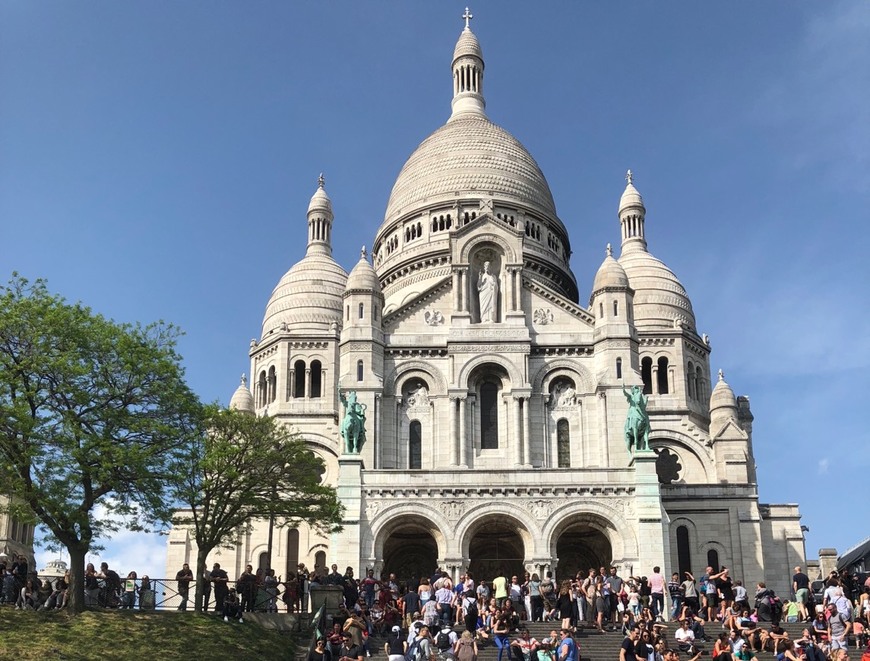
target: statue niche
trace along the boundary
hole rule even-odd
[[[477,323],[484,324],[498,323],[500,319],[500,298],[501,291],[499,274],[500,270],[500,260],[494,250],[488,249],[479,252],[473,261],[470,269],[473,275],[470,279],[471,295],[468,299],[475,302]]]

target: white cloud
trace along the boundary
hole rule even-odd
[[[824,475],[828,473],[829,467],[829,460],[826,456],[818,461],[818,472],[820,475]]]

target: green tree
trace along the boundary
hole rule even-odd
[[[167,477],[174,453],[197,428],[202,407],[186,385],[175,345],[180,331],[163,323],[144,326],[114,323],[80,304],[70,304],[49,292],[43,280],[31,283],[15,274],[6,287],[0,286],[0,482],[21,508],[35,518],[70,555],[71,592],[70,611],[79,612],[84,608],[84,559],[97,540],[124,526],[141,530],[168,520]],[[105,516],[94,516],[97,507]]]
[[[209,553],[217,547],[233,548],[242,534],[249,530],[253,519],[268,518],[284,526],[304,521],[325,532],[339,529],[342,510],[334,489],[320,484],[324,466],[322,460],[309,450],[301,439],[272,417],[258,417],[242,412],[211,407],[205,419],[207,431],[190,444],[187,457],[176,472],[181,479],[177,486],[176,499],[183,508],[172,518],[175,524],[190,527],[197,546],[195,610],[202,610],[203,577]]]

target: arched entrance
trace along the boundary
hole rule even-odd
[[[591,568],[609,567],[613,558],[611,543],[604,533],[586,523],[579,522],[570,525],[565,528],[559,537],[556,546],[559,576],[563,578],[576,575],[578,571],[586,571]]]
[[[384,563],[383,568],[383,574],[395,573],[398,581],[413,584],[417,583],[421,577],[429,577],[437,566],[438,548],[436,541],[429,530],[423,525],[410,521],[396,527],[385,541],[383,552]]]
[[[470,560],[469,569],[476,580],[492,580],[500,571],[504,571],[507,578],[514,574],[522,575],[524,568],[523,562],[525,546],[516,526],[507,521],[493,520],[484,522],[477,527],[470,540],[469,547],[469,556]]]

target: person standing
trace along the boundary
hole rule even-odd
[[[508,596],[507,581],[504,570],[500,569],[496,578],[492,581],[494,596],[498,607],[501,608]]]
[[[190,584],[193,579],[193,574],[188,563],[184,563],[182,569],[177,572],[176,576],[178,593],[181,599],[181,601],[177,609],[179,611],[186,611],[189,598],[189,592]]]
[[[807,604],[809,600],[809,593],[810,581],[808,576],[802,572],[800,566],[794,567],[795,573],[792,578],[793,582],[793,588],[795,599],[798,604],[799,611],[802,621],[807,621],[810,617],[807,608]]]
[[[252,565],[247,564],[245,570],[239,577],[237,583],[237,587],[241,600],[241,607],[243,612],[252,612],[254,609],[254,603],[257,586],[257,579],[253,572]]]
[[[620,601],[620,595],[623,591],[624,582],[617,572],[617,568],[612,566],[609,570],[609,574],[605,580],[608,584],[610,589],[609,602],[609,617],[611,625],[614,627],[618,620],[618,605]]]
[[[206,567],[203,572],[202,607],[202,612],[207,613],[210,598],[212,590],[212,582],[211,571]],[[216,610],[220,611],[220,607],[216,606]]]
[[[670,620],[677,620],[679,617],[681,609],[683,596],[683,588],[679,578],[679,574],[675,572],[668,583],[667,586],[671,602]]]
[[[619,661],[638,661],[635,653],[635,649],[639,636],[639,629],[637,625],[632,625],[628,631],[626,638],[621,642],[620,650]]]
[[[652,573],[649,578],[649,582],[651,603],[651,609],[654,616],[657,620],[663,620],[664,606],[664,592],[666,584],[664,576],[660,572],[660,567],[655,566]]]
[[[211,573],[215,600],[215,610],[219,613],[223,610],[228,592],[228,574],[221,567],[219,563],[214,563]]]

